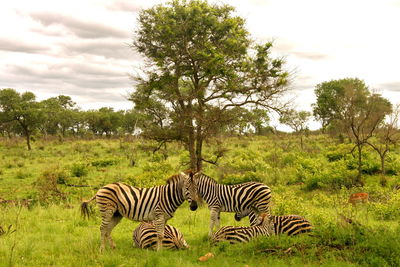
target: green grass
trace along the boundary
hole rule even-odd
[[[187,161],[187,155],[180,144],[169,144],[167,157],[158,153],[154,154],[148,149],[152,144],[141,139],[130,143],[118,140],[86,140],[59,142],[38,142],[35,146],[40,148],[29,152],[18,142],[0,142],[0,198],[8,200],[33,199],[28,207],[19,207],[16,203],[0,204],[0,266],[192,266],[322,266],[400,266],[400,229],[398,224],[400,217],[400,193],[392,188],[399,180],[399,175],[387,176],[387,187],[381,187],[379,175],[364,175],[365,187],[359,188],[334,187],[339,183],[346,183],[342,176],[349,174],[348,164],[351,160],[331,156],[344,148],[321,136],[311,136],[306,142],[306,149],[301,151],[290,136],[280,140],[265,137],[233,138],[226,141],[228,151],[217,166],[205,165],[204,172],[221,182],[227,183],[244,181],[255,178],[269,185],[273,191],[272,210],[275,215],[296,214],[306,217],[315,226],[312,234],[293,237],[283,236],[257,239],[247,244],[230,245],[223,243],[211,247],[208,242],[209,212],[205,205],[192,213],[187,203],[181,206],[169,223],[182,231],[191,249],[183,251],[164,251],[158,252],[133,248],[132,232],[139,223],[124,219],[114,230],[112,234],[117,246],[115,250],[108,249],[100,254],[100,216],[94,204],[95,216],[88,220],[82,219],[79,212],[80,200],[90,198],[100,186],[111,182],[122,181],[139,186],[150,186],[164,183],[168,176],[185,168],[182,164]],[[353,207],[346,204],[350,193],[367,191],[370,195],[370,203]],[[237,223],[233,217],[233,213],[221,213],[221,225],[248,225],[247,218]],[[208,252],[214,253],[216,257],[200,263],[197,259]],[[368,150],[368,166],[375,164],[378,159]],[[205,147],[205,155],[212,155],[212,143]],[[399,161],[398,151],[393,151],[391,157]],[[93,187],[72,187],[67,184],[89,185]],[[354,223],[347,223],[343,218],[352,219]],[[135,166],[131,165],[131,158],[135,158]]]

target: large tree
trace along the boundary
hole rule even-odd
[[[156,140],[180,140],[185,143],[190,155],[190,167],[195,170],[202,170],[202,153],[203,141],[212,135],[226,118],[225,113],[235,107],[260,108],[280,110],[284,107],[284,103],[280,102],[282,96],[288,89],[288,72],[283,70],[284,61],[280,58],[271,58],[271,43],[254,44],[251,40],[243,19],[234,15],[234,8],[227,5],[211,4],[205,1],[194,0],[192,1],[176,0],[163,5],[158,5],[140,12],[133,47],[147,59],[147,67],[140,76],[136,76],[136,87],[131,96],[136,110],[148,116],[145,127],[141,127],[145,135]]]
[[[26,138],[27,146],[30,151],[31,149],[30,139],[32,134],[38,127],[43,121],[43,116],[44,114],[41,106],[36,100],[35,95],[31,92],[26,92],[21,94],[13,89],[8,88],[0,90],[0,124],[14,122],[19,126],[22,133]]]
[[[316,86],[315,92],[317,97],[317,101],[314,105],[314,114],[316,118],[322,120],[323,124],[328,125],[337,131],[346,133],[355,145],[353,150],[357,149],[358,155],[358,174],[353,182],[356,184],[362,184],[361,176],[362,172],[362,150],[364,146],[372,136],[387,114],[391,113],[392,107],[391,103],[380,95],[371,92],[366,84],[362,80],[355,78],[346,78],[348,79],[335,80],[322,83]]]

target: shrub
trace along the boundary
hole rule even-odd
[[[92,162],[91,165],[95,167],[105,167],[115,165],[119,162],[117,159],[105,159],[103,160],[97,160]]]
[[[86,165],[82,163],[74,163],[71,168],[71,172],[72,176],[78,177],[82,177],[87,175],[88,174],[88,170]]]
[[[58,184],[60,176],[60,170],[54,167],[44,171],[38,178],[35,183],[38,193],[39,201],[42,203],[47,204],[60,201],[66,198],[65,194],[58,189]]]
[[[32,174],[28,172],[24,172],[23,170],[18,170],[16,173],[16,178],[19,179],[25,179],[32,176]]]
[[[265,180],[263,176],[263,175],[256,173],[258,172],[249,171],[251,172],[240,173],[223,175],[221,179],[220,178],[220,183],[226,184],[229,185],[242,183],[254,181],[257,182],[262,182]]]
[[[370,202],[370,208],[369,208],[377,219],[390,220],[395,220],[400,218],[400,194],[398,193],[392,193],[388,195],[388,200],[385,202]]]
[[[319,169],[313,169],[313,172],[305,174],[304,183],[305,181],[306,189],[310,190],[321,189],[333,189],[337,190],[344,186],[350,188],[352,185],[353,178],[356,174],[356,170],[348,170],[342,160],[340,161],[333,162]]]
[[[131,185],[135,186],[144,187],[151,187],[156,185],[165,184],[169,174],[170,175],[174,173],[174,169],[173,169],[172,165],[165,161],[161,162],[145,162],[142,168],[143,172],[139,175],[134,177],[128,177],[127,179]]]

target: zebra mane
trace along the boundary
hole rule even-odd
[[[194,178],[195,176],[198,180],[201,177],[203,177],[208,180],[212,183],[214,184],[218,184],[218,182],[214,179],[201,172],[196,172],[198,173],[194,174]]]
[[[166,180],[167,185],[168,184],[171,184],[179,182],[181,179],[180,175],[178,174],[174,174],[176,175],[173,175]]]

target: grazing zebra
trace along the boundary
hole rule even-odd
[[[202,173],[196,173],[193,177],[195,183],[196,183],[199,196],[207,203],[211,214],[209,236],[211,236],[215,225],[218,229],[220,225],[220,212],[228,212],[245,213],[249,214],[251,211],[257,214],[262,212],[269,213],[269,206],[271,195],[271,191],[269,187],[264,184],[256,182],[250,182],[233,185],[227,185],[219,184],[212,178]]]
[[[275,216],[271,215],[270,218],[274,226],[274,232],[276,235],[281,234],[286,234],[289,236],[297,235],[297,234],[309,232],[312,230],[312,226],[310,222],[303,217],[298,215],[293,215]],[[239,218],[249,216],[251,226],[255,226],[260,224],[261,218],[252,212],[248,213],[238,213],[234,216]]]
[[[243,242],[249,242],[250,240],[260,236],[270,236],[274,231],[274,227],[272,222],[268,214],[263,213],[259,216],[257,221],[258,225],[251,226],[245,227],[225,226],[221,228],[211,236],[211,243],[214,244],[218,242],[227,241],[232,244]]]
[[[105,246],[105,240],[108,239],[111,247],[115,249],[115,244],[111,237],[111,231],[120,221],[124,217],[136,221],[154,221],[155,228],[157,232],[157,250],[161,249],[161,243],[164,236],[164,229],[166,221],[171,218],[178,207],[186,200],[190,203],[190,209],[193,211],[197,209],[197,193],[195,184],[193,182],[193,178],[182,172],[180,174],[172,176],[167,180],[167,184],[148,188],[143,188],[135,187],[122,183],[117,183],[109,184],[100,189],[91,199],[81,204],[81,212],[84,217],[89,217],[88,203],[95,199],[101,213],[102,221],[100,228],[101,234],[101,243],[100,250],[104,250]]]
[[[146,248],[155,249],[157,244],[157,232],[153,223],[142,222],[133,232],[134,245],[139,248],[148,249]],[[182,233],[178,229],[174,227],[169,225],[165,225],[164,236],[162,243],[162,248],[175,249],[185,249],[189,247],[183,237]]]

